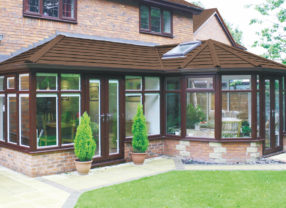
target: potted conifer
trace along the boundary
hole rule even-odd
[[[143,113],[143,107],[140,103],[140,105],[138,105],[137,112],[134,118],[134,122],[132,126],[132,135],[133,133],[132,145],[133,149],[132,158],[133,163],[137,165],[143,164],[146,156],[146,153],[145,153],[147,149],[149,144],[147,132],[146,123],[146,119]]]
[[[75,161],[76,168],[79,174],[85,175],[88,174],[91,167],[92,159],[95,153],[96,145],[96,144],[92,136],[92,131],[90,125],[90,118],[86,112],[85,112],[81,118],[80,123],[77,129],[76,135],[74,143],[74,151],[77,158]]]

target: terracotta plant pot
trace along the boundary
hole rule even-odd
[[[77,170],[80,175],[86,175],[88,174],[91,167],[92,161],[83,161],[75,160],[75,165]]]
[[[142,165],[144,162],[145,158],[147,154],[145,153],[132,153],[131,155],[133,163],[136,165]]]

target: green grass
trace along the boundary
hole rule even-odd
[[[120,207],[127,208],[162,208],[189,208],[193,207],[200,208],[214,207],[219,208],[227,207],[234,208],[242,207],[251,208],[279,208],[286,207],[286,171],[192,171],[174,171],[130,182],[99,189],[82,194],[77,203],[76,208],[91,208],[95,207],[106,208]]]

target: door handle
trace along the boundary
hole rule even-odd
[[[104,123],[105,119],[105,114],[100,115],[101,118]]]

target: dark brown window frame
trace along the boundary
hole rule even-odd
[[[170,10],[162,8],[148,4],[139,4],[139,32],[144,34],[148,34],[161,36],[166,37],[173,38],[173,12]],[[151,30],[151,7],[160,9],[160,13],[161,27],[161,32],[155,32]],[[141,28],[141,6],[145,6],[149,8],[149,30]],[[170,27],[171,25],[171,33],[164,33],[164,24],[163,11],[166,11],[170,12],[171,20]]]
[[[145,94],[159,94],[160,110],[159,114],[160,124],[160,132],[159,134],[149,135],[148,136],[149,139],[156,138],[162,136],[162,106],[161,108],[162,102],[162,85],[161,87],[162,80],[160,76],[152,75],[143,75],[145,76],[139,75],[129,75],[129,74],[125,76],[137,76],[142,78],[141,83],[141,89],[137,90],[126,90],[125,88],[125,92],[124,96],[126,97],[126,94],[140,94],[141,96],[141,100],[143,107],[143,112],[145,112]],[[145,87],[145,78],[148,77],[155,77],[159,78],[159,83],[160,89],[158,90],[146,90]],[[131,137],[125,136],[125,140],[129,140],[133,138]],[[124,80],[124,85],[126,84],[126,80]],[[124,134],[126,130],[127,129],[124,129]],[[126,122],[126,119],[124,119],[124,122]],[[126,115],[126,112],[125,113]]]
[[[57,17],[52,17],[43,15],[43,0],[39,0],[39,13],[34,12],[30,12],[28,9],[28,4],[29,0],[23,0],[23,16],[25,17],[29,17],[33,18],[49,20],[53,21],[57,21],[77,24],[77,0],[74,0],[74,18],[64,17],[63,15],[62,6],[63,0],[59,0],[59,16]]]
[[[47,146],[39,147],[37,143],[38,142],[35,142],[34,147],[35,150],[45,151],[47,150],[54,149],[73,148],[74,144],[73,143],[67,144],[63,144],[62,141],[61,114],[62,110],[61,106],[61,102],[62,94],[69,94],[73,95],[75,94],[79,94],[80,102],[80,109],[81,115],[84,111],[84,106],[82,102],[82,86],[83,88],[82,74],[80,73],[75,73],[80,75],[80,89],[78,90],[62,90],[61,87],[61,75],[64,74],[71,74],[67,72],[47,72],[47,74],[57,74],[57,89],[55,90],[35,90],[35,94],[34,98],[35,100],[35,104],[36,104],[37,94],[55,94],[57,99],[57,110],[58,108],[57,115],[57,144],[52,146]],[[37,136],[36,134],[33,138],[37,141]],[[35,77],[34,85],[36,85],[36,72]],[[34,111],[35,109],[35,116],[36,114],[36,107],[35,105]],[[37,72],[43,74],[46,72]],[[36,128],[36,126],[33,127]]]
[[[187,93],[213,93],[214,95],[214,97],[216,97],[216,91],[215,86],[216,80],[214,75],[194,75],[192,76],[185,76],[186,88],[185,87],[184,97],[187,98]],[[187,84],[187,80],[190,78],[212,78],[213,82],[213,88],[188,88]],[[187,129],[185,124],[185,136],[185,137],[189,139],[196,139],[198,140],[203,139],[210,140],[214,140],[216,139],[215,135],[217,122],[215,122],[214,131],[214,138],[196,137],[191,137],[187,136],[186,131]],[[184,115],[185,123],[187,122],[187,115],[186,117],[187,111],[187,99],[185,99],[185,104]],[[214,114],[216,111],[216,107],[215,98],[214,100]]]

